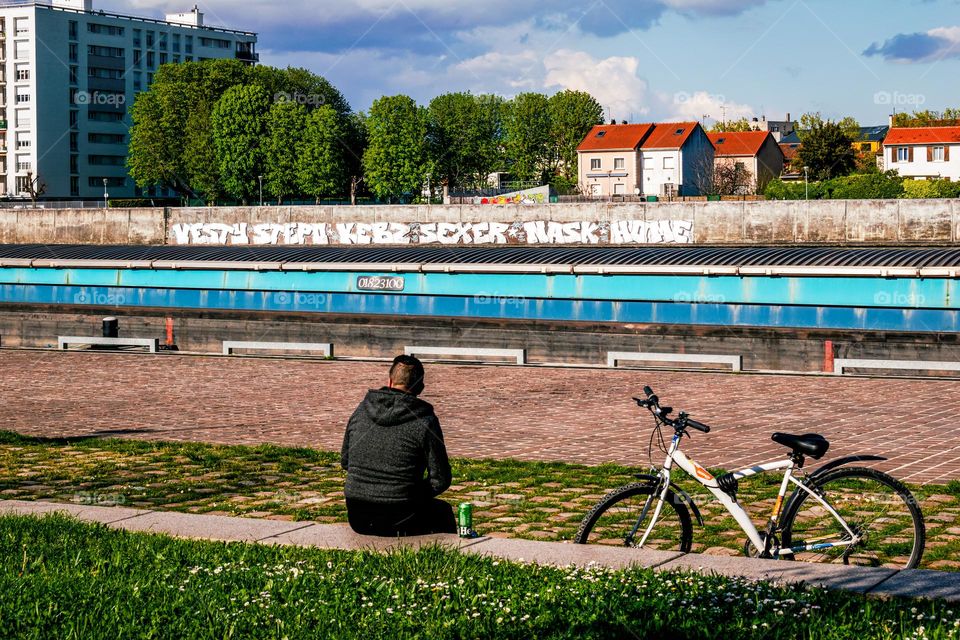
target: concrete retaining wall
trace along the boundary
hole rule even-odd
[[[960,243],[960,200],[896,200],[892,201],[807,201],[643,203],[596,203],[537,205],[360,206],[278,207],[78,210],[22,209],[0,209],[0,243],[175,244],[173,229],[175,225],[208,224],[308,223],[428,223],[529,222],[692,221],[694,244],[833,244]]]

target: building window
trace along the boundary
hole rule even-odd
[[[29,18],[15,18],[14,22],[15,28],[15,32],[16,36],[21,36],[25,35],[29,33]]]
[[[166,53],[160,53],[159,58],[160,65],[162,65],[167,64],[168,60],[168,54]]]
[[[95,67],[88,67],[88,77],[93,78],[115,80],[120,80],[124,79],[124,71],[120,69],[116,69]]]
[[[155,65],[155,53],[151,51],[148,51],[147,56],[147,66],[152,69]]]
[[[155,34],[155,32],[151,31],[147,31],[147,39],[146,37],[147,47],[149,48],[154,46]]]
[[[16,93],[16,103],[19,104],[29,103],[31,100],[30,94],[26,93]]]
[[[897,162],[909,162],[909,156],[910,156],[908,147],[897,147]]]
[[[226,40],[212,38],[200,37],[200,45],[204,47],[213,48],[230,49],[230,41]]]
[[[70,148],[71,152],[78,152],[78,146],[79,134],[76,132],[70,132]]]
[[[135,67],[140,68],[142,64],[142,52],[138,50],[133,50],[133,63]]]
[[[72,42],[69,46],[69,58],[70,62],[74,62],[74,63],[78,62],[78,45]]]
[[[139,29],[133,29],[133,47],[142,47],[142,31]]]
[[[69,125],[72,130],[78,128],[79,122],[79,110],[71,110],[69,114]]]
[[[126,160],[126,156],[98,155],[88,155],[88,163],[93,166],[124,166]]]
[[[172,50],[175,52],[180,52],[181,48],[181,36],[178,34],[173,34]]]
[[[69,69],[69,81],[71,85],[77,85],[78,83],[79,67],[71,65]]]
[[[135,91],[143,91],[142,80],[142,74],[139,72],[134,72],[133,87]]]
[[[70,181],[70,186],[71,196],[75,197],[79,197],[79,177],[75,176],[71,176]]]
[[[614,163],[614,169],[617,170],[621,170],[625,169],[625,159],[623,158],[615,158]]]
[[[79,173],[79,155],[70,155],[70,173],[75,174]]]
[[[17,156],[17,172],[27,172],[32,170],[32,164],[28,156]]]
[[[872,148],[871,144],[869,143],[861,143],[860,148],[861,152],[870,152]]]
[[[29,110],[25,109],[17,109],[15,113],[16,115],[16,128],[26,128],[30,127],[32,123]]]
[[[626,194],[626,185],[622,183],[618,183],[614,185],[614,195],[621,195],[621,196]]]
[[[106,178],[107,182],[107,187],[124,187],[126,182],[125,178],[121,177],[89,177],[88,184],[92,189],[98,187],[102,189],[104,185],[104,179]]]
[[[121,122],[124,116],[124,112],[108,111],[92,111],[88,111],[88,120],[102,122]]]
[[[120,58],[124,58],[124,49],[115,47],[110,47],[95,45],[88,45],[88,55],[93,56]]]
[[[28,134],[17,133],[16,143],[17,149],[29,149],[31,146],[31,141]]]
[[[601,159],[595,158],[591,160],[591,170],[600,170],[601,168]]]
[[[109,25],[105,25],[93,23],[88,23],[87,25],[89,34],[90,33],[101,35],[122,36],[124,35],[125,31],[124,27]]]
[[[95,144],[109,144],[120,145],[125,144],[125,138],[124,134],[91,133],[88,133],[88,142]]]
[[[932,148],[932,162],[945,162],[945,148],[942,146],[936,146]]]
[[[165,32],[161,32],[159,35],[159,48],[165,51],[167,50],[168,42],[168,34]]]
[[[185,41],[185,53],[193,53],[193,36],[186,36]]]
[[[77,40],[78,36],[78,21],[69,21],[69,38],[72,40]]]
[[[30,58],[30,41],[16,41],[15,44],[15,58],[18,60],[24,60]]]
[[[18,65],[16,72],[16,77],[17,81],[30,81],[30,70],[26,66]]]
[[[663,170],[670,170],[675,169],[676,165],[675,157],[671,156],[667,156],[663,158]]]

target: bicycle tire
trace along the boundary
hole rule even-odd
[[[841,467],[816,478],[811,486],[856,532],[865,534],[861,542],[851,547],[836,547],[799,553],[794,559],[808,561],[894,567],[909,569],[916,568],[922,559],[925,543],[925,524],[917,501],[907,487],[886,473],[865,467]],[[803,541],[831,540],[829,530],[842,539],[847,536],[839,522],[805,491],[798,489],[794,499],[790,501],[784,514],[781,539],[783,548],[788,548]]]
[[[598,526],[604,516],[612,514],[614,509],[618,507],[624,510],[627,501],[633,498],[641,498],[644,503],[647,497],[653,495],[655,487],[644,483],[633,483],[614,490],[599,501],[583,519],[574,540],[578,544],[613,544],[618,539],[609,537],[611,533],[623,532],[623,546],[630,546],[627,537],[640,512],[632,506],[623,513],[623,518],[614,518],[609,527]],[[644,548],[651,548],[689,552],[692,546],[692,524],[689,510],[672,490],[668,490],[664,507],[654,532],[659,532],[668,528],[660,526],[666,522],[668,526],[673,520],[666,509],[672,508],[678,530],[678,535],[671,534],[667,541],[672,543],[676,538],[676,544],[671,544],[666,548],[648,544]],[[642,536],[643,526],[637,534]]]

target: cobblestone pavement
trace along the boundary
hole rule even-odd
[[[648,383],[666,403],[684,410],[716,430],[684,441],[684,449],[702,464],[730,469],[780,456],[784,450],[769,439],[772,431],[823,433],[832,443],[828,458],[867,452],[891,458],[879,466],[912,483],[943,483],[960,478],[960,383],[953,381],[872,379],[559,368],[554,369],[455,365],[428,365],[426,399],[436,406],[452,456],[646,465],[651,422],[629,399]],[[276,443],[338,450],[345,422],[367,389],[385,383],[387,365],[380,363],[190,356],[0,351],[0,428],[38,436],[107,436],[236,444]]]

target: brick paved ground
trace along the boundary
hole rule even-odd
[[[926,380],[894,380],[631,371],[429,365],[426,399],[437,406],[452,455],[597,463],[608,461],[645,466],[651,421],[629,399],[648,383],[666,403],[689,411],[693,416],[716,427],[710,435],[695,434],[683,447],[702,464],[732,468],[778,456],[783,449],[769,440],[772,431],[821,432],[832,441],[830,457],[868,452],[892,458],[881,466],[908,482],[944,482],[960,478],[960,382]],[[229,444],[270,442],[338,450],[344,424],[367,388],[383,384],[387,366],[375,363],[175,356],[3,351],[0,355],[0,428],[41,436],[117,436],[161,440],[191,440]]]

